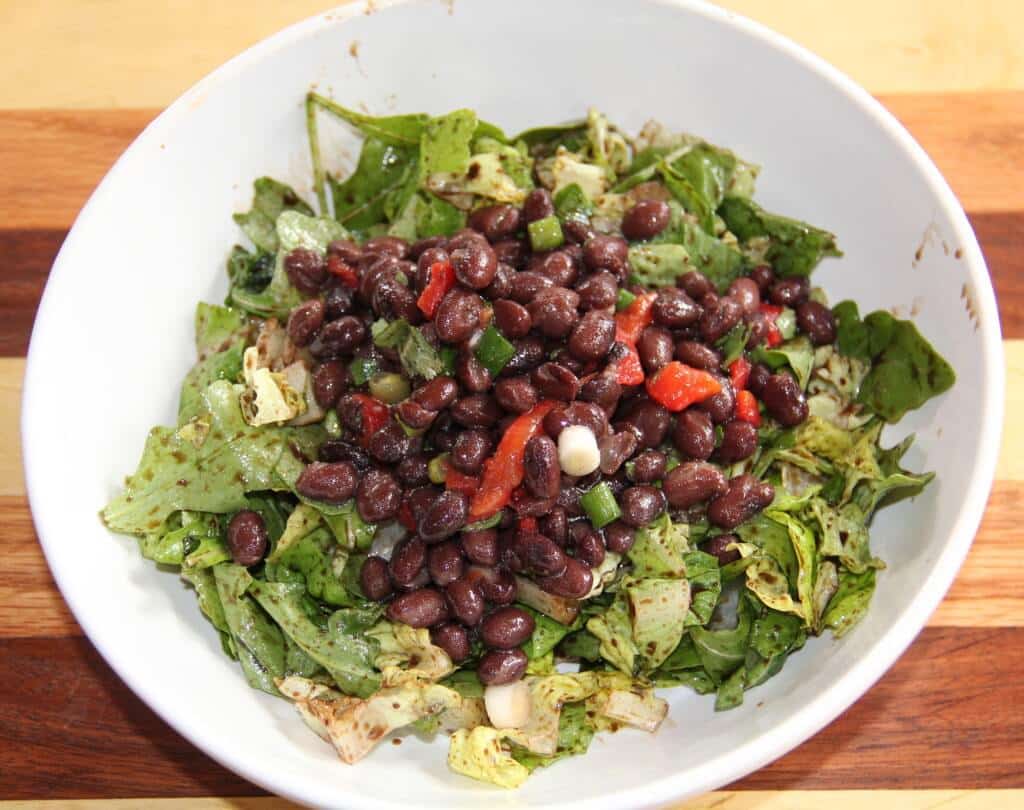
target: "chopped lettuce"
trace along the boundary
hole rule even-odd
[[[372,324],[372,335],[375,344],[383,348],[391,348],[397,351],[403,367],[410,376],[429,380],[444,372],[444,365],[438,352],[427,341],[420,331],[402,318],[391,322],[381,319]]]
[[[506,788],[516,788],[528,778],[530,771],[527,767],[514,759],[511,754],[502,744],[502,732],[487,726],[479,726],[470,730],[462,729],[455,732],[450,739],[447,764],[454,771],[475,779]]]
[[[275,253],[280,245],[276,225],[279,215],[286,211],[293,211],[309,216],[313,216],[313,210],[297,194],[290,186],[267,177],[261,177],[254,182],[252,206],[248,212],[234,214],[234,220],[257,248],[268,253]]]

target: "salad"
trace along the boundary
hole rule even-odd
[[[881,429],[952,386],[955,372],[911,323],[882,310],[862,316],[852,300],[831,305],[809,279],[820,260],[841,255],[832,233],[765,210],[752,199],[759,167],[704,140],[649,123],[632,138],[595,110],[583,120],[509,135],[471,112],[370,117],[311,93],[306,102],[317,207],[281,181],[257,179],[250,211],[234,215],[248,242],[229,253],[227,302],[198,304],[195,320],[197,361],[182,383],[177,425],[152,429],[137,470],[101,514],[110,530],[135,536],[144,558],[177,568],[250,686],[293,702],[301,717],[350,764],[400,730],[450,735],[448,765],[459,773],[504,787],[517,787],[535,769],[586,751],[595,734],[630,727],[655,732],[669,709],[658,688],[686,685],[728,710],[779,671],[810,635],[847,633],[864,616],[885,565],[870,549],[870,525],[876,509],[920,492],[934,477],[899,466],[914,437],[883,448]],[[364,135],[358,165],[343,179],[324,171],[316,124],[323,113],[339,117]]]

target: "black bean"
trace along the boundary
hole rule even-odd
[[[335,320],[340,317],[351,312],[353,305],[353,293],[351,289],[343,285],[338,284],[330,288],[325,295],[324,300],[324,316],[326,320]]]
[[[506,204],[496,204],[478,208],[471,213],[468,219],[469,226],[482,233],[489,241],[494,242],[511,237],[520,229],[521,221],[521,212],[513,206]]]
[[[539,292],[543,289],[554,287],[552,280],[536,272],[523,271],[515,274],[512,279],[509,297],[518,303],[526,305],[533,301]]]
[[[573,424],[586,426],[598,439],[606,434],[609,428],[607,416],[601,408],[593,403],[576,401],[570,404],[567,409],[567,414]]]
[[[678,415],[676,425],[673,434],[673,443],[685,457],[694,459],[705,460],[711,456],[715,445],[715,431],[711,418],[706,412],[693,408],[689,408]]]
[[[744,322],[750,331],[745,348],[751,350],[764,343],[765,343],[771,330],[768,316],[764,312],[757,311],[744,316]]]
[[[499,262],[499,266],[504,265],[511,271],[522,268],[525,263],[528,250],[528,246],[523,239],[505,239],[492,244]]]
[[[527,224],[554,215],[555,211],[553,200],[550,192],[543,188],[536,188],[527,195],[522,208],[522,220]]]
[[[510,413],[521,414],[527,412],[535,406],[538,400],[538,392],[527,376],[505,377],[496,382],[494,388],[494,396],[500,406]]]
[[[429,411],[437,412],[442,410],[454,402],[458,393],[458,386],[452,378],[447,376],[438,376],[415,389],[412,393],[411,399]]]
[[[664,328],[657,326],[649,326],[644,329],[637,344],[637,350],[644,370],[649,374],[654,373],[672,360],[675,348],[671,334]]]
[[[638,483],[652,483],[662,479],[666,473],[667,459],[664,453],[656,450],[647,450],[634,458],[632,480]]]
[[[626,554],[632,547],[635,541],[635,533],[633,528],[618,520],[604,527],[603,532],[606,550],[612,552],[622,555]]]
[[[546,434],[553,439],[557,439],[563,429],[574,423],[565,407],[555,407],[545,415],[542,425]]]
[[[645,398],[631,401],[628,414],[622,421],[623,425],[628,425],[633,428],[641,445],[646,448],[653,448],[659,446],[667,435],[671,422],[670,414],[663,406],[651,400]]]
[[[636,434],[630,430],[625,430],[615,433],[610,433],[598,439],[598,446],[600,454],[600,471],[605,475],[613,475],[635,451],[638,445]]]
[[[621,223],[623,235],[628,239],[634,241],[651,239],[665,229],[669,223],[671,215],[670,207],[662,200],[648,199],[639,202],[626,212]]]
[[[318,457],[320,461],[329,462],[350,462],[355,468],[358,474],[372,467],[372,462],[367,453],[360,448],[353,445],[342,439],[332,439],[324,442],[318,450]]]
[[[747,389],[757,397],[762,397],[764,388],[768,380],[772,373],[766,366],[760,363],[755,363],[752,367],[748,380]]]
[[[576,558],[591,568],[595,568],[601,565],[604,561],[606,554],[605,546],[600,534],[582,522],[578,525],[584,525],[587,529],[574,539],[573,551]]]
[[[377,254],[366,254],[361,263],[363,269],[360,277],[358,290],[359,298],[364,302],[369,303],[377,286],[383,278],[389,278],[396,279],[401,264],[400,260],[392,256]]]
[[[453,251],[450,260],[456,276],[459,282],[473,289],[483,289],[491,283],[497,271],[498,261],[494,251],[488,244],[471,244]]]
[[[741,321],[743,314],[742,305],[736,300],[729,297],[721,297],[710,305],[705,304],[703,313],[699,322],[701,336],[707,342],[712,343],[723,337]]]
[[[735,408],[735,393],[730,381],[726,378],[718,376],[717,379],[722,389],[716,394],[701,402],[698,408],[707,412],[715,424],[723,424],[733,419]]]
[[[362,320],[356,316],[346,315],[324,325],[309,345],[309,349],[313,356],[321,360],[346,355],[351,355],[365,339],[367,332],[366,328]]]
[[[424,429],[430,426],[437,417],[437,412],[427,409],[412,399],[406,399],[399,404],[396,409],[399,417],[404,425],[416,430]]]
[[[681,464],[666,474],[663,481],[662,490],[669,504],[675,508],[687,508],[719,496],[726,492],[727,484],[724,474],[716,467],[703,461],[689,461]]]
[[[809,300],[799,305],[796,311],[797,323],[800,331],[807,335],[815,346],[831,344],[836,340],[836,324],[834,316],[829,308],[816,301]]]
[[[509,299],[501,299],[494,302],[493,311],[494,320],[497,327],[506,338],[511,339],[521,338],[528,334],[532,325],[532,320],[528,310],[521,305]]]
[[[789,427],[800,424],[807,419],[809,411],[805,395],[793,377],[784,373],[777,373],[769,376],[764,384],[761,397],[770,415],[783,425]]]
[[[428,543],[435,543],[453,535],[465,525],[468,514],[468,498],[464,493],[447,490],[442,493],[426,511],[418,521],[418,531],[421,537]]]
[[[589,593],[593,585],[593,573],[590,567],[583,562],[571,557],[567,557],[565,570],[561,574],[554,576],[537,578],[536,583],[545,591],[554,595],[572,599],[581,599]]]
[[[760,304],[760,290],[755,280],[745,277],[741,277],[734,280],[728,288],[727,295],[737,302],[745,315],[757,311]]]
[[[708,518],[712,524],[727,529],[732,529],[744,522],[769,505],[774,497],[774,489],[770,483],[759,480],[748,474],[733,477],[728,483],[728,489],[708,506]]]
[[[704,543],[701,550],[716,557],[719,561],[719,565],[723,566],[739,560],[741,556],[739,551],[735,549],[728,549],[727,546],[738,543],[739,540],[735,534],[722,534],[711,538]]]
[[[407,241],[397,236],[385,235],[373,238],[364,243],[362,247],[365,252],[393,256],[399,259],[404,259],[409,255],[410,247]]]
[[[571,332],[578,319],[577,307],[579,302],[579,294],[563,287],[551,287],[539,291],[527,305],[532,320],[533,328],[548,338],[563,338]],[[570,347],[574,344],[570,338]]]
[[[448,618],[448,608],[444,598],[440,592],[433,588],[420,588],[420,589],[399,595],[390,603],[387,609],[387,618],[392,621],[400,622],[415,628],[426,628],[440,624]]]
[[[446,236],[439,235],[419,239],[410,246],[409,253],[409,259],[416,260],[428,249],[444,248],[448,240]]]
[[[414,520],[418,522],[432,505],[441,493],[443,491],[430,485],[423,485],[407,493],[404,498],[405,503]]]
[[[562,228],[565,238],[571,243],[577,245],[581,245],[591,238],[597,235],[588,218],[581,214],[569,217],[562,223]]]
[[[362,257],[364,250],[351,240],[347,239],[341,239],[330,242],[327,247],[327,253],[328,257],[335,257],[350,265],[354,265],[358,263]]]
[[[316,366],[312,376],[312,389],[316,402],[325,409],[333,408],[347,388],[348,374],[347,366],[343,362],[336,360],[328,360]]]
[[[514,341],[515,353],[502,371],[507,374],[517,374],[532,370],[545,361],[545,349],[543,341],[537,337],[531,335]]]
[[[628,259],[628,243],[620,237],[605,235],[596,235],[583,244],[583,260],[587,267],[593,270],[603,269],[608,270],[617,275],[625,270]]]
[[[708,346],[695,340],[682,340],[675,347],[675,357],[684,364],[695,368],[714,372],[720,368],[722,358],[719,352]]]
[[[608,309],[615,305],[616,301],[618,288],[615,276],[608,272],[603,270],[591,274],[577,285],[576,289],[580,297],[580,307],[585,310],[598,309]]]
[[[515,578],[509,571],[502,568],[489,568],[477,566],[471,566],[464,578],[474,583],[475,587],[479,588],[486,600],[496,605],[509,604],[515,601],[518,589]]]
[[[360,572],[360,587],[366,598],[375,601],[380,601],[390,596],[393,591],[389,570],[389,562],[378,556],[368,556],[364,562]]]
[[[490,284],[480,292],[488,300],[492,301],[507,298],[512,294],[512,285],[515,272],[514,268],[499,257],[497,268],[495,275]]]
[[[404,540],[395,547],[388,566],[390,575],[394,583],[399,586],[407,586],[414,582],[427,563],[427,546],[419,537],[412,537]]]
[[[410,450],[410,440],[402,427],[393,419],[389,419],[387,423],[372,435],[367,444],[367,450],[374,459],[386,464],[394,464],[401,460]]]
[[[465,628],[458,624],[449,622],[442,624],[431,629],[431,643],[445,651],[454,663],[459,663],[469,657],[471,653],[471,645],[468,634]]]
[[[456,401],[449,411],[454,421],[465,427],[471,428],[476,427],[489,428],[494,426],[502,416],[501,411],[494,398],[486,394],[473,394]]]
[[[457,356],[455,370],[458,381],[465,390],[470,393],[482,393],[487,391],[491,388],[492,382],[491,374],[480,362],[472,351],[464,350]]]
[[[434,324],[439,338],[446,343],[460,343],[468,339],[479,324],[481,302],[478,296],[459,287],[449,291],[442,300],[435,315]]]
[[[445,248],[450,252],[454,252],[453,251],[471,244],[486,244],[487,241],[485,236],[473,229],[467,227],[459,230],[450,237]]]
[[[652,316],[655,324],[671,329],[677,329],[688,326],[697,322],[701,315],[701,308],[681,289],[674,287],[666,287],[659,290],[652,307]]]
[[[321,326],[324,319],[324,304],[318,297],[308,300],[297,306],[290,313],[287,324],[287,331],[290,339],[295,346],[302,347],[307,345]]]
[[[724,426],[722,440],[717,453],[718,460],[726,464],[734,463],[750,457],[756,451],[758,443],[758,432],[756,427],[748,422],[735,419]]]
[[[437,247],[427,249],[420,254],[417,260],[416,285],[418,290],[422,290],[431,280],[431,269],[433,265],[439,263],[444,264],[450,262],[450,256],[445,248]]]
[[[293,249],[284,258],[284,268],[292,285],[306,296],[311,296],[316,294],[327,277],[327,265],[325,257],[318,251],[306,248],[299,247]]]
[[[399,462],[394,471],[395,476],[403,487],[410,488],[427,484],[429,480],[428,469],[428,459],[423,455],[418,453],[408,455]]]
[[[646,485],[638,485],[626,489],[623,493],[621,499],[622,521],[636,528],[645,526],[657,518],[665,510],[665,497],[660,489]]]
[[[538,524],[539,531],[559,546],[565,546],[568,536],[568,520],[564,509],[560,507],[554,507],[546,514],[539,519]]]
[[[520,608],[509,606],[496,609],[483,619],[480,626],[480,639],[488,648],[506,650],[515,648],[528,641],[535,628],[535,622],[532,616]]]
[[[484,462],[491,452],[493,444],[490,434],[486,430],[476,429],[460,432],[450,452],[449,463],[459,471],[468,475],[476,475],[481,471]]]
[[[308,498],[338,505],[350,499],[357,488],[357,471],[351,463],[345,462],[327,463],[314,461],[305,468],[296,481],[295,487],[300,494]]]
[[[782,279],[773,283],[769,291],[769,300],[775,305],[795,308],[801,303],[807,299],[810,289],[809,281],[804,277]]]
[[[557,447],[552,439],[545,435],[532,437],[527,443],[523,458],[525,487],[537,498],[553,498],[557,496],[560,486],[560,472]]]
[[[762,295],[766,294],[775,280],[774,274],[770,266],[761,264],[757,266],[750,271],[749,276],[758,286],[759,290]]]
[[[496,529],[481,529],[483,530],[465,531],[461,533],[460,540],[461,546],[467,558],[473,563],[486,566],[492,566],[497,564],[499,557],[498,550],[497,533]]]
[[[583,316],[573,330],[568,342],[569,352],[575,357],[584,362],[598,361],[606,356],[614,343],[616,326],[613,318],[603,311],[591,310]]]
[[[482,591],[474,578],[465,576],[448,584],[444,589],[451,615],[467,626],[472,627],[480,622],[485,608],[485,601]]]
[[[370,470],[360,479],[355,493],[357,510],[361,518],[368,523],[377,523],[390,519],[396,515],[401,504],[402,490],[391,474],[380,470]]]
[[[575,399],[578,393],[580,385],[578,377],[567,366],[554,362],[547,362],[538,367],[533,373],[531,378],[534,385],[542,398],[569,402]]]
[[[481,682],[486,685],[500,685],[514,682],[520,680],[526,672],[528,661],[526,654],[519,648],[508,650],[492,650],[486,653],[480,660],[477,666],[477,674]]]
[[[436,585],[443,587],[462,576],[465,568],[465,561],[458,543],[453,540],[448,540],[430,547],[427,557],[427,566],[431,579]]]
[[[689,271],[681,276],[677,281],[677,286],[684,290],[688,296],[695,301],[701,301],[707,293],[712,293],[715,288],[711,281],[703,274],[698,271]]]
[[[613,374],[602,373],[590,379],[581,386],[578,399],[591,402],[603,408],[610,410],[615,407],[622,395],[622,387]]]
[[[260,561],[266,553],[269,541],[268,533],[262,516],[254,510],[243,510],[236,513],[228,524],[226,537],[231,556],[235,564],[246,567],[254,565]]]

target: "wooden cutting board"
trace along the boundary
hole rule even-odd
[[[866,696],[810,741],[740,782],[681,807],[773,810],[813,808],[1024,808],[1024,529],[1024,429],[1014,421],[1024,408],[1024,36],[1024,4],[1011,0],[964,4],[955,0],[739,0],[724,4],[778,29],[835,63],[877,95],[932,155],[962,200],[979,237],[997,289],[1008,363],[1007,415],[997,482],[968,561],[944,602],[911,648]],[[263,0],[154,4],[53,0],[44,4],[4,4],[0,9],[0,274],[0,530],[6,563],[0,586],[0,807],[267,808],[287,805],[215,764],[170,729],[121,683],[86,640],[54,587],[35,537],[24,492],[17,427],[24,359],[34,314],[50,265],[82,203],[110,165],[153,116],[196,79],[257,39],[331,5],[303,0],[286,4]]]

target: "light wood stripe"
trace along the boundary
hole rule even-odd
[[[0,154],[5,156],[5,171],[0,174],[0,200],[9,200],[2,225],[7,229],[24,228],[67,229],[97,183],[138,133],[157,114],[155,110],[34,110],[0,111]],[[887,95],[879,97],[931,154],[970,213],[1024,210],[1024,91],[967,94],[919,95]]]
[[[120,0],[50,0],[46,3],[7,3],[0,7],[0,50],[5,56],[5,80],[0,87],[0,108],[164,107],[209,71],[252,44],[291,23],[336,5],[322,0],[293,0],[287,4],[266,0],[250,0],[242,12],[236,4],[184,0],[171,4],[149,4]],[[1024,6],[1015,0],[994,0],[972,4],[967,14],[961,0],[846,0],[830,3],[813,0],[727,0],[721,4],[779,30],[829,60],[873,92],[948,92],[960,90],[1024,89],[1024,52],[1016,46],[1024,19]]]
[[[866,791],[850,790],[816,791],[716,791],[674,806],[674,810],[819,810],[825,806],[833,810],[861,810],[868,805],[879,808],[893,807],[909,810],[997,810],[1022,806],[1024,802],[1024,790],[888,790]],[[55,800],[51,801],[0,801],[0,810],[297,810],[300,806],[286,800],[274,797],[202,798],[174,799]]]

